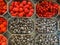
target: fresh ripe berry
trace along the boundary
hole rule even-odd
[[[3,25],[6,27],[7,25],[7,21],[2,23],[4,24]]]
[[[19,8],[19,12],[22,12],[23,10],[23,8]]]
[[[28,13],[29,11],[29,9],[27,8],[23,10],[25,11],[23,12]]]
[[[25,16],[27,17],[31,17],[33,13],[31,12],[30,12]]]
[[[0,26],[1,28],[5,26],[3,25],[2,23]]]
[[[32,12],[34,12],[34,9],[29,10]]]
[[[23,17],[24,16],[24,12],[20,12],[22,13],[19,13],[19,17]]]
[[[6,30],[6,28],[4,26],[2,29],[2,32],[5,32]]]
[[[3,0],[0,0],[0,2],[3,2]]]
[[[30,6],[29,9],[32,9],[34,7]]]
[[[13,14],[15,12],[11,11],[10,13]]]
[[[33,4],[31,2],[27,2],[29,3],[27,4],[31,6]]]
[[[22,2],[19,6],[21,9],[23,6]]]
[[[16,0],[14,5],[18,5],[18,2]]]
[[[27,5],[24,6],[27,8],[31,7],[27,4]]]
[[[13,8],[13,11],[16,12],[18,11],[18,8]]]
[[[7,7],[7,6],[6,4],[3,8],[5,11]]]
[[[27,4],[27,1],[22,1],[22,4],[25,5]]]
[[[13,13],[14,14],[10,14],[14,17],[18,16],[17,15]]]
[[[5,13],[6,10],[3,10],[2,13]]]

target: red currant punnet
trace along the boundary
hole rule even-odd
[[[43,1],[39,3],[37,3],[36,8],[36,12],[39,17],[46,18],[50,18],[54,16],[58,13],[58,4],[53,2],[44,0],[45,1]]]

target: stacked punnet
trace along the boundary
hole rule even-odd
[[[7,4],[4,0],[0,0],[0,15],[3,15],[7,10]]]
[[[58,4],[51,1],[39,1],[36,6],[36,12],[39,17],[46,18],[51,18],[57,15],[58,11]]]
[[[34,12],[34,8],[32,2],[27,0],[21,0],[23,1],[16,0],[18,1],[12,1],[10,5],[9,11],[10,11],[11,16],[15,17],[19,16],[17,17],[31,17],[32,16]]]
[[[0,18],[0,33],[2,33],[6,32],[7,28],[7,20],[5,18],[1,17]]]

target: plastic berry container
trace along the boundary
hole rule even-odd
[[[53,1],[45,0],[40,0],[42,1],[38,1],[36,4],[36,13],[37,17],[42,18],[49,18],[56,17],[58,13],[58,6],[59,6],[57,2]]]
[[[37,35],[36,36],[35,41],[35,45],[42,45],[40,44],[47,45],[51,45],[49,44],[53,45],[54,44],[58,45],[57,41],[58,42],[59,42],[58,37],[56,34],[39,34]]]
[[[0,34],[0,45],[8,45],[8,41],[6,37],[4,35]]]
[[[0,34],[5,33],[7,30],[8,23],[6,19],[2,17],[0,17]]]
[[[9,14],[13,17],[17,17],[21,18],[24,17],[28,17],[26,18],[33,16],[34,12],[34,6],[32,2],[33,1],[27,0],[12,0],[9,4]]]
[[[41,18],[37,18],[35,24],[35,31],[37,34],[46,33],[50,34],[51,33],[55,33],[57,30],[57,22],[55,21],[58,21],[54,18],[50,19],[51,18],[47,19]]]
[[[26,34],[28,35],[22,35],[24,34],[20,35],[21,34],[17,35],[16,34],[12,35],[9,39],[9,45],[14,45],[12,44],[16,45],[14,44],[18,45],[22,45],[20,44],[25,45],[30,45],[28,44],[33,45],[33,36]]]
[[[8,8],[7,4],[8,5],[5,0],[0,0],[0,16],[2,16],[6,14],[7,12],[7,6]]]
[[[26,18],[11,18],[8,23],[8,31],[12,34],[31,34],[34,30],[34,23],[32,19]]]

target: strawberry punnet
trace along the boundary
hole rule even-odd
[[[19,16],[17,17],[31,17],[32,16],[34,12],[34,8],[33,7],[32,2],[26,0],[22,0],[22,2],[19,1],[19,0],[17,1],[12,1],[11,5],[10,6],[10,12],[11,16],[15,17]]]
[[[0,17],[0,33],[2,33],[6,32],[7,28],[7,20],[2,17]]]

